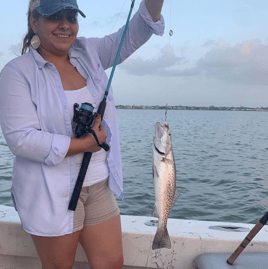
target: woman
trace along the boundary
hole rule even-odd
[[[107,153],[97,145],[93,135],[89,134],[82,138],[74,138],[73,105],[77,103],[90,102],[97,109],[106,88],[108,80],[104,70],[112,66],[114,61],[123,30],[103,38],[77,38],[78,29],[77,14],[85,15],[77,6],[76,0],[31,0],[29,4],[28,21],[28,32],[24,40],[22,55],[8,63],[1,72],[0,93],[0,117],[2,130],[8,145],[15,156],[11,193],[15,207],[20,217],[23,229],[31,235],[44,269],[64,268],[73,268],[78,241],[80,242],[86,254],[91,268],[122,268],[123,262],[122,241],[119,210],[113,194],[123,199],[121,161],[113,91],[110,89],[103,121],[98,116],[92,127],[96,134],[100,143],[107,142],[111,147]],[[163,0],[143,0],[138,11],[131,19],[118,63],[122,62],[149,39],[153,33],[163,35],[164,23],[161,11]],[[75,213],[67,209],[81,164],[83,154],[88,151],[93,153]]]

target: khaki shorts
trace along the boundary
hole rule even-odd
[[[108,177],[106,180],[102,181],[91,186],[86,187],[82,187],[80,195],[74,215],[74,221],[73,232],[80,230],[85,226],[99,224],[108,220],[120,214],[120,211],[113,193],[111,191],[108,186]]]

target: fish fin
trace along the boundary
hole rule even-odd
[[[159,175],[157,171],[157,169],[155,165],[153,165],[153,178],[156,173],[157,177],[159,177]]]
[[[174,161],[169,159],[166,157],[162,157],[161,162],[163,162],[167,164],[173,165],[174,163]]]
[[[159,215],[157,209],[156,204],[155,204],[151,213],[152,216],[155,217],[159,218]]]
[[[176,202],[177,201],[179,197],[179,193],[177,189],[178,188],[176,188],[173,200],[172,208]]]
[[[153,250],[162,248],[166,248],[171,249],[171,243],[169,235],[167,229],[164,229],[158,228],[155,236],[153,242],[152,248]]]

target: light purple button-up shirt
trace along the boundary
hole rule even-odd
[[[0,82],[0,118],[2,130],[9,147],[15,156],[11,192],[15,207],[20,217],[24,230],[29,233],[44,236],[58,236],[72,233],[74,212],[67,209],[76,181],[75,175],[76,161],[74,156],[65,157],[70,145],[71,136],[73,136],[68,104],[58,71],[52,63],[46,61],[31,47],[29,52],[9,62],[2,70]],[[108,80],[104,70],[112,66],[114,62],[124,27],[117,32],[103,38],[77,38],[74,44],[70,49],[70,62],[87,81],[87,86],[96,103],[99,104],[103,98]],[[121,158],[115,107],[112,88],[110,88],[103,124],[107,133],[107,142],[110,146],[110,150],[107,155],[107,160],[110,174],[109,181],[109,189],[123,200],[123,183]],[[162,35],[164,30],[164,17],[154,24],[143,0],[139,9],[130,22],[119,60],[120,64],[150,38],[152,34]]]

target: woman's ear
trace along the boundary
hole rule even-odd
[[[32,14],[30,17],[30,24],[32,29],[35,34],[37,33],[37,28],[36,23],[37,23]]]

